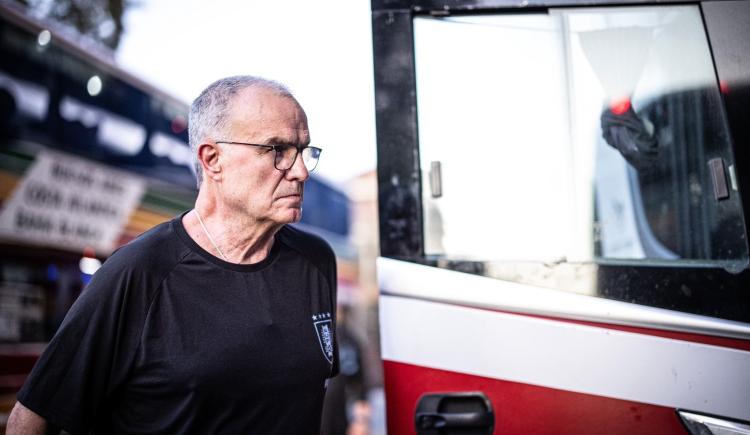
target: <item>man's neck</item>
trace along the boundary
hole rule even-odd
[[[226,261],[239,264],[251,264],[259,262],[266,258],[270,252],[274,242],[274,235],[282,226],[274,223],[255,221],[236,212],[231,212],[217,202],[199,194],[194,209],[183,217],[183,224],[187,232],[199,246],[218,257],[224,256]],[[201,223],[201,218],[205,227],[205,231]]]

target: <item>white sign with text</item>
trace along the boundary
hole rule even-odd
[[[138,205],[145,190],[145,181],[134,175],[83,159],[56,152],[41,151],[0,211],[0,236],[6,239],[76,251],[91,247],[100,255],[108,255],[115,249],[118,238],[130,215]]]

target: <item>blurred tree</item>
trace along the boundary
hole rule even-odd
[[[30,14],[40,18],[52,20],[72,27],[79,33],[100,42],[114,50],[118,47],[123,30],[123,16],[126,8],[132,6],[134,2],[126,0],[15,0],[26,6]]]

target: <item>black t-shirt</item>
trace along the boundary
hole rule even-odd
[[[288,226],[278,231],[269,257],[251,266],[227,263],[200,248],[185,231],[180,217],[156,227],[119,249],[103,264],[69,312],[18,395],[18,401],[53,424],[72,433],[137,433],[318,434],[325,380],[338,373],[338,354],[334,331],[336,271],[334,253],[322,239]]]

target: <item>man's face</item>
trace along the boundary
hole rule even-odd
[[[264,148],[242,145],[220,144],[223,176],[220,192],[224,204],[256,221],[283,224],[297,222],[301,218],[304,183],[310,175],[302,162],[302,156],[298,155],[292,167],[285,171],[277,170],[274,165],[275,151]],[[246,88],[232,99],[232,108],[227,131],[227,137],[214,138],[220,140],[275,145],[307,145],[310,140],[306,116],[297,102],[290,98],[281,96],[270,90]]]

